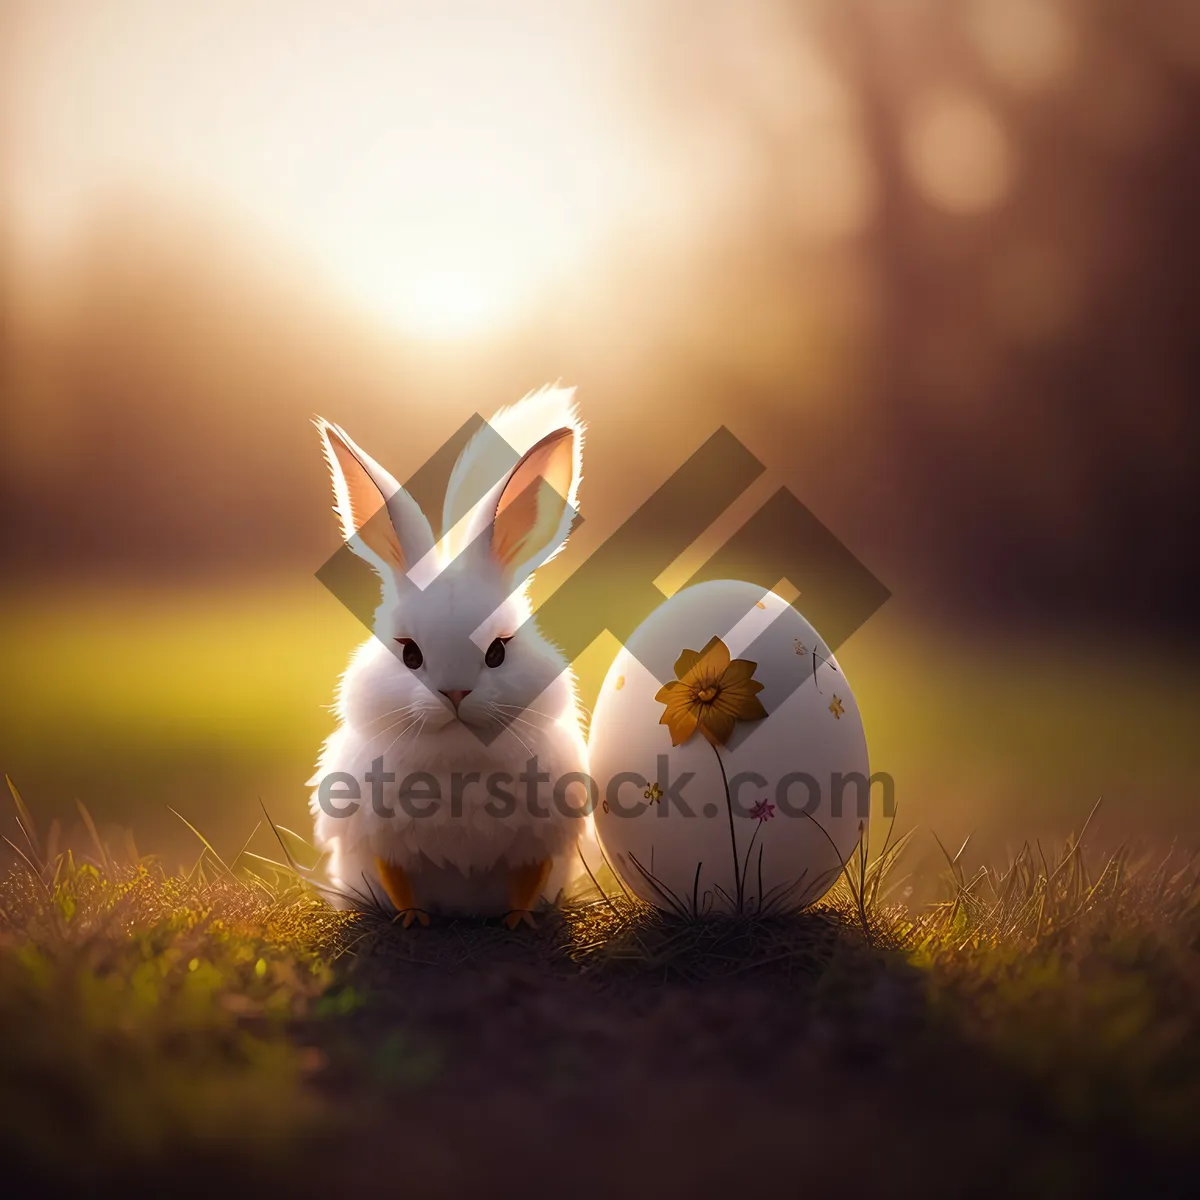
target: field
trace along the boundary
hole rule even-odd
[[[1097,859],[1073,841],[1047,859],[1027,853],[998,873],[947,860],[947,902],[918,913],[889,899],[894,854],[854,864],[824,905],[791,919],[682,921],[653,915],[612,888],[574,900],[532,932],[464,922],[405,931],[371,914],[334,914],[285,872],[202,854],[187,876],[167,876],[155,864],[116,864],[98,844],[89,863],[70,856],[43,863],[32,816],[23,813],[26,863],[0,887],[0,1139],[7,1174],[26,1195],[123,1188],[169,1177],[173,1194],[262,1190],[303,1195],[386,1188],[421,1196],[550,1194],[704,1196],[781,1186],[863,1194],[904,1186],[931,1195],[1189,1195],[1200,1159],[1194,1134],[1200,1082],[1197,867],[1191,862]]]
[[[131,829],[142,849],[160,852],[171,869],[192,862],[195,841],[168,806],[202,829],[216,847],[233,854],[252,833],[265,805],[275,821],[301,831],[307,822],[307,780],[321,740],[334,726],[328,708],[338,673],[365,630],[315,579],[249,586],[164,589],[48,589],[15,594],[0,604],[0,655],[7,683],[0,701],[0,764],[44,815],[78,827],[75,799],[85,802],[107,840],[121,842]],[[1200,724],[1200,668],[1194,650],[1124,642],[1110,633],[1094,637],[994,632],[985,638],[919,624],[897,614],[890,604],[838,653],[865,717],[873,768],[893,775],[901,827],[921,827],[913,863],[919,877],[938,868],[938,852],[929,830],[950,845],[973,833],[976,850],[986,855],[1015,853],[1025,839],[1064,837],[1104,797],[1097,835],[1108,849],[1129,838],[1156,843],[1200,838],[1195,788],[1200,758],[1194,732]],[[599,638],[578,665],[584,695],[597,690],[615,644]],[[260,829],[251,848],[270,853],[272,839]]]
[[[361,629],[317,588],[21,596],[5,606],[2,764],[24,795],[3,818],[13,866],[0,890],[0,1154],[23,1195],[168,1183],[173,1193],[403,1191],[412,1195],[708,1196],[748,1189],[860,1193],[917,1188],[929,1196],[1189,1194],[1200,1162],[1194,1123],[1200,1107],[1200,940],[1193,740],[1200,703],[1193,667],[1149,648],[1011,637],[975,644],[880,616],[840,654],[866,713],[874,766],[896,776],[897,825],[873,821],[872,846],[819,908],[778,922],[667,920],[635,904],[607,877],[530,931],[463,922],[404,931],[373,914],[332,913],[286,864],[302,847],[263,818],[304,831],[304,780],[323,734],[335,674]]]

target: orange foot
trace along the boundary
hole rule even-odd
[[[505,918],[505,924],[511,930],[523,922],[536,929],[532,910],[549,876],[552,864],[550,859],[513,868],[509,878],[509,901],[511,910]]]
[[[425,928],[430,924],[428,914],[416,907],[411,884],[403,868],[376,856],[375,862],[382,887],[401,918],[402,927],[407,929],[416,921]]]

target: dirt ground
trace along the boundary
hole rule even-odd
[[[357,960],[349,981],[368,1001],[319,1052],[328,1059],[321,1081],[347,1120],[332,1137],[315,1142],[306,1182],[312,1189],[431,1196],[707,1197],[764,1194],[1078,1195],[1183,1193],[1183,1163],[1165,1160],[1124,1122],[1119,1106],[1071,1112],[1031,1084],[1024,1071],[969,1040],[931,1005],[920,974],[888,950],[872,949],[842,923],[814,914],[802,947],[764,943],[653,961],[613,958],[581,966],[560,952],[562,927],[514,934],[472,926],[386,932]]]
[[[785,917],[676,918],[609,896],[573,903],[513,932],[498,922],[436,922],[406,930],[376,913],[338,914],[297,884],[272,889],[223,871],[171,877],[143,866],[98,868],[65,860],[10,875],[0,890],[0,1156],[7,1195],[113,1194],[462,1197],[723,1197],[747,1195],[1190,1196],[1200,1167],[1200,886],[1193,866],[1128,867],[1117,857],[1091,875],[1074,845],[1044,864],[1020,857],[986,897],[979,878],[961,884],[956,898],[929,915],[867,902],[861,881],[834,903]]]

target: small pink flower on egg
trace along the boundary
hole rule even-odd
[[[751,818],[761,822],[774,818],[775,812],[775,806],[764,797],[763,799],[753,806],[750,812]]]

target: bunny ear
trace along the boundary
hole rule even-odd
[[[330,470],[343,539],[352,551],[382,572],[388,570],[407,572],[433,547],[434,540],[429,524],[417,505],[391,475],[355,444],[341,428],[318,417],[315,421]]]
[[[575,514],[574,504],[580,475],[580,441],[578,429],[564,426],[548,434],[527,451],[513,468],[501,489],[495,505],[490,542],[490,554],[507,578],[516,584],[560,550],[570,531]]]

